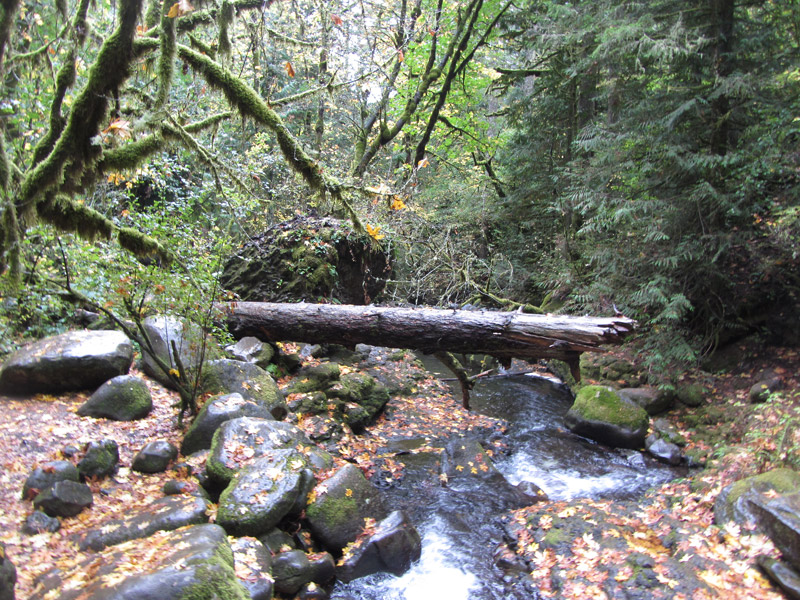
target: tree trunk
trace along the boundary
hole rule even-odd
[[[634,327],[635,321],[624,317],[579,317],[502,312],[365,306],[243,302],[217,305],[226,313],[229,328],[235,337],[252,335],[263,340],[332,343],[353,346],[359,343],[391,347],[417,349],[427,353],[443,351],[471,354],[487,354],[506,362],[512,358],[529,359],[553,358],[567,361],[575,372],[580,353],[587,351],[600,351],[603,344],[619,343]]]

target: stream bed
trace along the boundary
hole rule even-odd
[[[446,485],[439,484],[439,455],[428,453],[398,455],[405,466],[405,476],[401,482],[385,492],[389,507],[407,511],[422,536],[422,557],[401,578],[384,573],[358,579],[348,584],[337,583],[331,598],[345,600],[530,600],[536,592],[525,588],[516,577],[506,577],[494,564],[493,554],[503,540],[501,518],[504,513],[520,506],[479,479],[461,478]],[[473,389],[471,402],[473,411],[508,421],[510,427],[503,439],[509,452],[494,457],[495,466],[512,485],[528,481],[542,489],[552,501],[583,497],[624,499],[637,496],[649,488],[678,476],[678,472],[637,451],[611,449],[573,435],[564,427],[564,416],[572,403],[572,396],[564,385],[543,377],[520,375],[481,380]]]

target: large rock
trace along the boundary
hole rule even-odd
[[[7,359],[0,370],[0,392],[8,394],[53,393],[75,390],[94,389],[113,377],[127,373],[133,361],[133,348],[129,339],[119,331],[84,331],[69,332],[37,341],[16,352]]]
[[[0,543],[0,600],[14,600],[15,596],[14,588],[17,580],[15,565],[10,560],[6,553],[4,544]]]
[[[78,483],[80,479],[78,469],[70,462],[61,460],[47,462],[33,470],[26,480],[23,486],[22,495],[23,499],[32,499],[32,497],[48,489],[58,481],[70,480]]]
[[[236,574],[247,591],[251,600],[272,600],[273,594],[273,579],[271,575],[273,559],[271,553],[258,539],[251,537],[239,537],[230,542],[233,555]]]
[[[331,467],[332,459],[329,454],[317,448],[301,430],[293,425],[286,423],[246,417],[226,421],[218,428],[213,437],[211,448],[207,462],[207,469],[209,476],[215,483],[226,486],[237,471],[258,458],[270,454],[275,450],[301,447],[314,471]]]
[[[648,413],[642,408],[621,398],[613,389],[601,386],[586,386],[579,391],[575,401],[565,417],[565,423],[572,432],[611,446],[626,448],[639,448],[643,446],[649,425]]]
[[[757,529],[767,535],[781,552],[784,560],[796,569],[800,569],[800,493],[795,493],[769,498],[762,498],[752,502],[751,508],[754,515]]]
[[[243,300],[277,302],[305,300],[314,301],[321,297],[334,298],[349,304],[369,304],[383,289],[387,277],[391,276],[391,257],[373,244],[367,235],[353,232],[348,221],[329,218],[299,217],[274,225],[261,234],[250,238],[225,264],[220,282],[223,288],[236,292]]]
[[[91,505],[93,501],[92,493],[89,487],[84,484],[67,480],[58,482],[38,495],[33,502],[35,507],[52,517],[73,517]]]
[[[114,440],[106,439],[99,442],[90,442],[87,446],[85,454],[77,466],[80,473],[83,478],[103,478],[112,474],[117,471],[119,460],[119,452],[117,443]]]
[[[668,410],[674,405],[675,398],[673,393],[656,387],[643,386],[636,388],[625,388],[618,390],[619,397],[634,403],[644,409],[650,416],[655,415]]]
[[[381,520],[387,516],[387,512],[378,489],[371,485],[357,466],[348,464],[340,468],[329,478],[316,486],[312,492],[312,500],[306,509],[306,516],[312,533],[327,549],[335,553],[340,552],[348,543],[352,542],[365,527],[365,519]]]
[[[281,449],[273,451],[242,468],[235,476],[220,496],[216,522],[233,535],[245,535],[258,536],[267,533],[279,523],[286,515],[298,515],[305,506],[307,496],[314,484],[314,477],[303,455],[293,449]]]
[[[224,394],[237,393],[247,399],[252,399],[269,410],[273,418],[280,420],[286,416],[288,411],[283,396],[272,378],[266,371],[254,364],[225,359],[208,361],[204,366],[202,373],[202,388],[204,392],[216,394]]]
[[[233,359],[241,361],[255,364],[265,370],[272,361],[275,355],[275,350],[269,343],[263,342],[255,337],[249,336],[245,336],[232,345],[227,346],[225,350],[230,354]]]
[[[800,474],[790,469],[784,468],[779,468],[751,477],[740,480],[723,488],[715,501],[714,508],[715,522],[720,526],[729,521],[742,525],[750,521],[754,521],[753,503],[767,499],[770,495],[781,494],[793,494],[800,493]]]
[[[115,520],[100,528],[86,532],[79,541],[79,549],[84,550],[89,549],[97,551],[110,546],[149,536],[158,531],[170,531],[189,525],[204,523],[208,521],[207,511],[210,505],[206,499],[196,496],[168,496],[156,500],[122,520]]]
[[[758,564],[762,569],[783,591],[787,597],[793,600],[800,600],[800,575],[793,569],[784,563],[763,555],[758,558]]]
[[[332,386],[328,392],[329,396],[342,400],[345,404],[344,411],[345,421],[354,431],[358,432],[364,429],[386,405],[389,399],[389,394],[385,386],[369,375],[354,372],[342,375],[338,383]]]
[[[276,556],[273,566],[273,576],[275,580],[275,588],[279,593],[291,597],[295,596],[302,587],[313,580],[314,573],[314,569],[307,555],[301,550],[295,550],[283,551]]]
[[[177,350],[180,361],[189,374],[194,373],[202,361],[204,354],[203,349],[204,339],[202,330],[196,325],[168,315],[159,315],[145,318],[142,325],[152,346],[152,350],[159,359],[171,369],[177,369],[172,348],[173,342]],[[169,376],[159,367],[156,361],[149,352],[143,349],[142,356],[142,368],[146,374],[167,387],[174,388]]]
[[[270,420],[274,420],[269,408],[252,399],[247,399],[237,393],[215,396],[209,400],[199,412],[184,436],[181,447],[181,453],[187,456],[195,452],[210,448],[212,439],[215,432],[224,422],[241,417],[249,417]]]
[[[225,531],[217,525],[204,524],[170,532],[160,532],[146,539],[137,540],[107,549],[99,554],[91,554],[77,562],[72,558],[36,579],[32,600],[49,600],[54,597],[63,600],[249,600],[250,596],[236,577],[232,553]],[[85,576],[91,571],[92,577]]]
[[[177,448],[169,442],[162,440],[157,440],[149,443],[133,457],[131,468],[135,471],[146,473],[159,473],[165,471],[171,462],[177,458],[178,454]]]
[[[152,409],[152,397],[149,389],[144,381],[137,377],[129,375],[120,375],[109,380],[93,393],[91,397],[78,409],[77,414],[81,416],[104,418],[120,421],[131,421],[146,417]]]
[[[379,523],[372,534],[348,548],[343,557],[343,561],[337,571],[338,578],[346,582],[378,572],[387,571],[399,576],[406,572],[414,561],[419,560],[421,553],[421,537],[404,512],[396,511]]]

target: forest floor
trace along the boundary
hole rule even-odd
[[[174,473],[146,475],[130,471],[132,456],[149,441],[167,440],[178,445],[182,434],[176,427],[176,395],[147,379],[153,395],[154,409],[146,419],[127,423],[80,417],[75,412],[88,396],[82,393],[16,399],[0,397],[0,537],[8,555],[18,568],[17,598],[29,598],[34,589],[34,579],[56,562],[65,566],[82,558],[74,543],[75,534],[120,518],[162,494],[161,487]],[[698,599],[710,597],[769,599],[783,597],[753,566],[757,554],[777,554],[767,539],[736,528],[720,529],[713,525],[713,502],[721,488],[735,480],[777,466],[799,467],[791,461],[800,459],[800,395],[800,356],[796,350],[772,349],[760,355],[751,352],[746,368],[723,375],[691,373],[686,377],[702,382],[710,392],[705,405],[696,409],[679,408],[666,415],[687,439],[689,448],[702,449],[709,457],[706,469],[690,471],[690,477],[660,486],[641,500],[637,515],[617,515],[636,531],[629,551],[655,555],[664,549],[651,538],[662,515],[670,515],[663,523],[681,522],[689,533],[681,541],[687,568],[694,568],[692,557],[711,557],[729,567],[725,569],[708,569],[703,561],[697,562],[697,575],[714,593],[694,597]],[[464,411],[441,382],[415,371],[411,361],[401,361],[381,368],[405,370],[396,376],[414,379],[409,397],[393,397],[387,410],[392,420],[382,418],[363,436],[347,435],[340,443],[341,458],[358,463],[366,473],[390,479],[402,477],[402,465],[377,451],[389,438],[405,437],[445,438],[467,430],[500,428],[498,421]],[[19,530],[33,506],[20,495],[26,476],[41,463],[62,458],[62,449],[68,446],[82,448],[86,443],[107,438],[116,439],[120,448],[120,471],[111,479],[91,482],[95,504],[74,518],[62,519],[61,531],[27,536]],[[592,598],[590,574],[605,557],[592,551],[591,539],[574,539],[573,556],[556,569],[553,557],[538,551],[534,544],[519,544],[515,551],[528,562],[535,583],[545,594],[553,588],[554,576],[576,583],[559,589],[558,598]],[[613,520],[614,502],[541,503],[510,515],[523,524],[547,514],[599,509]],[[757,374],[768,368],[784,378],[784,392],[765,404],[749,404],[746,395]],[[680,594],[669,594],[670,580],[667,573],[658,578],[668,597],[680,598]],[[617,580],[624,584],[625,570],[616,572]]]

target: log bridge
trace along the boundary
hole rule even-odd
[[[566,362],[576,380],[580,380],[579,361],[581,353],[603,351],[602,345],[620,343],[635,328],[635,321],[624,316],[604,317],[586,317],[491,311],[295,303],[232,302],[217,305],[226,317],[229,330],[236,338],[251,335],[266,341],[290,341],[312,343],[333,343],[352,347],[360,343],[386,347],[414,349],[444,357],[444,362],[452,369],[459,365],[449,364],[447,353],[486,354],[495,357],[503,364],[509,364],[512,358],[528,360],[557,359]],[[463,374],[456,373],[465,393],[465,404],[468,405],[468,393],[464,386]]]

